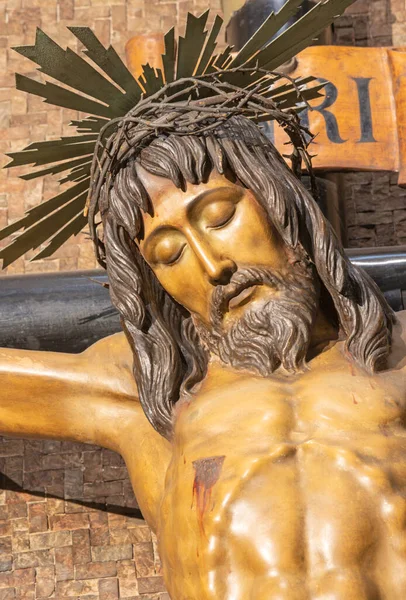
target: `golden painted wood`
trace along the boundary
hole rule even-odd
[[[400,315],[390,371],[371,377],[348,362],[339,343],[310,362],[310,371],[287,380],[282,377],[266,379],[233,372],[212,362],[206,380],[191,404],[183,404],[177,409],[175,437],[172,446],[158,436],[147,421],[139,405],[130,369],[131,353],[123,333],[104,339],[82,354],[74,356],[4,349],[0,354],[0,432],[7,435],[79,441],[98,444],[120,452],[126,461],[138,501],[149,524],[158,532],[166,582],[173,600],[229,600],[232,586],[240,592],[239,598],[307,598],[306,586],[313,590],[312,598],[323,598],[322,591],[336,590],[335,599],[356,600],[376,598],[366,591],[363,574],[387,590],[385,600],[403,600],[406,587],[406,552],[403,545],[406,502],[401,492],[406,480],[406,439],[403,426],[406,398],[406,313]],[[220,482],[213,487],[206,502],[201,497],[205,490],[196,490],[194,462],[209,457],[226,457]],[[310,557],[310,578],[306,578],[302,554],[305,544]],[[369,549],[379,546],[378,559],[370,566],[367,560]],[[289,595],[273,596],[289,585]],[[302,518],[306,515],[306,538],[304,539]],[[318,525],[324,520],[326,529],[319,532]]]
[[[182,576],[167,579],[172,597],[178,599],[198,598],[310,599],[371,600],[376,598],[367,581],[376,582],[385,593],[380,598],[401,600],[406,590],[405,570],[406,553],[401,541],[404,537],[405,500],[399,492],[405,482],[406,465],[404,429],[398,429],[406,401],[404,344],[397,337],[403,358],[394,360],[392,373],[371,378],[349,364],[339,344],[312,361],[308,372],[289,381],[283,378],[263,379],[228,372],[213,364],[196,400],[178,408],[173,460],[170,466],[162,509],[161,549],[166,573],[175,573],[181,564]],[[196,463],[202,456],[225,457],[219,481],[210,488],[205,502],[200,499],[204,490],[195,490]],[[371,562],[375,547],[379,547],[378,560]],[[404,314],[403,342],[406,338]]]
[[[73,355],[60,353],[25,351],[10,349],[0,349],[0,435],[45,439],[55,439],[96,444],[121,453],[125,458],[141,510],[152,527],[156,527],[159,504],[156,499],[162,496],[165,474],[170,455],[169,445],[149,424],[138,402],[136,386],[132,372],[132,354],[123,334],[116,334],[100,341],[81,354]]]

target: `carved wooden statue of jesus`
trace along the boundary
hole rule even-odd
[[[116,146],[106,144],[105,160],[115,161],[107,172],[99,160],[92,181],[95,200],[88,213],[100,257],[107,267],[112,301],[121,314],[124,332],[100,341],[80,355],[0,350],[0,434],[88,442],[115,450],[124,456],[141,511],[158,538],[166,585],[172,600],[404,600],[406,593],[406,314],[400,312],[396,318],[373,282],[350,262],[314,200],[250,117],[223,103],[215,119],[204,100],[156,108],[156,122],[127,120],[127,133]],[[103,234],[94,228],[95,203],[100,209]],[[240,95],[231,106],[240,106]]]

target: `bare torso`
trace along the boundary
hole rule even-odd
[[[344,357],[341,343],[312,360],[311,370],[297,376],[266,379],[228,372],[214,365],[194,400],[177,408],[173,457],[167,473],[159,530],[167,586],[174,600],[315,600],[405,599],[406,595],[406,435],[404,424],[406,397],[406,369],[400,345],[394,355],[393,369],[372,377],[356,367]]]
[[[79,441],[102,445],[123,454],[139,504],[147,521],[158,534],[166,584],[172,600],[400,600],[406,599],[406,313],[400,313],[388,370],[371,377],[344,357],[342,344],[337,344],[312,360],[308,371],[294,376],[277,376],[267,379],[230,371],[213,362],[203,384],[190,403],[179,402],[174,416],[175,432],[172,444],[157,434],[148,422],[137,399],[137,391],[132,372],[132,353],[122,333],[102,340],[79,356],[0,349],[0,434]]]

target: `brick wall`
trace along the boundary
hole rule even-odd
[[[79,117],[75,111],[63,110],[43,103],[42,99],[30,96],[15,89],[14,72],[30,75],[36,74],[35,65],[12,50],[14,46],[34,43],[36,26],[40,27],[61,45],[68,45],[76,51],[81,45],[66,27],[72,25],[89,25],[104,44],[112,43],[124,59],[124,47],[127,40],[134,35],[151,31],[167,31],[173,24],[183,28],[188,10],[200,15],[209,6],[213,8],[213,14],[220,11],[220,0],[114,0],[7,0],[0,5],[0,167],[7,163],[3,153],[21,149],[30,142],[57,138],[62,135],[71,135],[76,131],[68,126],[69,122]],[[26,168],[0,171],[0,228],[22,216],[27,209],[50,197],[59,189],[57,178],[47,178],[26,182],[18,178],[19,173],[27,172]],[[83,233],[68,242],[51,258],[33,263],[29,261],[35,252],[29,253],[8,268],[7,273],[24,273],[92,268],[96,266],[92,245],[86,235]]]
[[[361,0],[357,0],[354,4],[349,7],[344,15],[337,20],[335,26],[335,44],[340,45],[369,46],[388,46],[392,45],[393,25],[394,18],[393,13],[393,4],[397,1],[399,5],[404,4],[403,0]],[[403,14],[406,15],[405,5],[403,7]]]
[[[394,46],[404,46],[406,41],[406,5],[404,0],[391,0],[392,26],[392,42]]]
[[[397,186],[397,175],[385,172],[376,172],[372,173],[351,173],[342,176],[343,184],[344,204],[346,209],[347,243],[348,247],[367,247],[406,244],[406,190]],[[404,0],[357,0],[336,23],[335,32],[335,43],[340,45],[379,46],[404,45],[406,41],[406,5]]]
[[[113,452],[88,445],[68,443],[0,439],[0,486],[3,490],[0,494],[0,600],[30,600],[52,598],[59,600],[107,600],[124,599],[165,600],[169,598],[164,590],[155,538],[140,516],[122,458]],[[19,486],[31,493],[19,491]],[[100,510],[107,505],[110,511]]]
[[[391,246],[406,244],[406,189],[397,185],[397,174],[385,172],[377,173],[354,173],[343,175],[348,243],[348,247],[368,247]]]

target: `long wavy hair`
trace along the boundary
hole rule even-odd
[[[355,362],[371,373],[384,368],[390,352],[394,315],[377,286],[363,271],[351,264],[334,232],[311,195],[287,166],[281,156],[256,125],[242,117],[232,117],[228,127],[202,137],[169,135],[157,137],[117,171],[112,188],[103,190],[100,205],[104,227],[104,239],[111,300],[121,315],[123,328],[132,347],[134,356],[134,373],[141,403],[147,417],[155,429],[166,438],[171,439],[173,408],[179,398],[192,393],[195,385],[205,378],[208,356],[194,325],[190,314],[165,291],[143,258],[135,241],[143,229],[143,212],[153,212],[152,202],[136,173],[136,162],[151,173],[169,179],[179,188],[185,190],[188,183],[195,184],[205,182],[213,169],[251,190],[288,247],[305,253],[317,272],[321,285],[334,308],[341,335],[345,340],[346,351]]]

